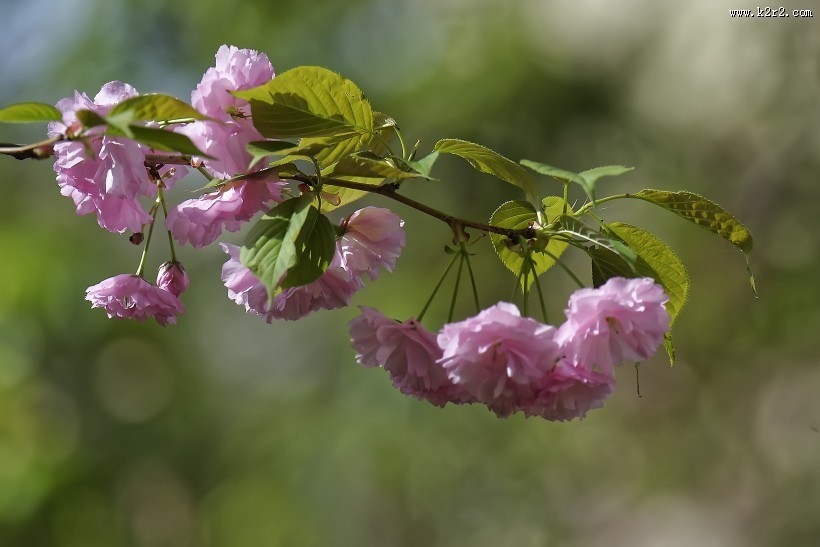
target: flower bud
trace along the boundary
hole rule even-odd
[[[165,262],[159,268],[157,280],[157,286],[162,289],[178,297],[180,294],[186,290],[189,284],[189,279],[181,263],[177,262]]]

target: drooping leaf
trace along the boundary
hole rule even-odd
[[[148,94],[130,98],[121,102],[112,108],[106,117],[110,124],[120,126],[127,125],[137,121],[168,121],[182,119],[193,119],[200,120],[208,118],[191,106],[175,97],[163,94]]]
[[[233,92],[237,97],[250,101],[254,124],[261,134],[270,138],[317,137],[349,132],[361,134],[372,134],[374,127],[372,109],[359,88],[351,81],[325,68],[314,66],[303,66],[286,71],[262,86],[244,91]]]
[[[246,267],[264,284],[271,296],[280,285],[282,278],[297,262],[297,248],[296,243],[311,211],[315,211],[311,224],[315,223],[316,210],[311,205],[311,200],[308,196],[286,200],[261,217],[249,232],[240,252],[240,261]]]
[[[670,298],[666,306],[671,318],[670,326],[673,323],[686,301],[689,288],[689,278],[683,263],[669,247],[654,235],[640,228],[625,223],[615,222],[607,226],[611,230],[639,256],[636,265],[637,272],[643,276],[651,277],[663,286]]]
[[[619,256],[606,249],[598,248],[591,251],[594,285],[599,286],[612,277],[650,277],[663,286],[669,297],[666,308],[670,315],[670,329],[686,301],[689,287],[689,279],[684,265],[671,249],[653,234],[631,225],[619,222],[608,224],[606,228],[637,254],[637,259],[633,273]],[[670,331],[665,338],[665,346],[669,355],[670,363],[674,364],[675,354]]]
[[[538,222],[536,213],[532,205],[525,201],[518,200],[504,203],[491,215],[490,224],[512,230],[520,230]],[[490,237],[493,245],[501,261],[511,272],[517,276],[521,270],[525,260],[520,251],[516,250],[516,242],[510,242],[504,235],[491,233]],[[533,251],[531,254],[537,275],[541,275],[555,264],[555,259],[543,252]],[[563,199],[555,196],[548,196],[543,202],[547,215],[554,216],[560,215],[564,204]],[[559,239],[551,239],[546,246],[546,250],[556,258],[560,257],[569,244]],[[535,281],[534,276],[527,276],[527,289]],[[522,275],[522,289],[524,280]]]
[[[464,158],[473,167],[481,172],[493,175],[524,190],[527,199],[535,208],[540,206],[534,181],[529,173],[519,165],[498,153],[481,145],[458,139],[442,139],[435,144],[434,151],[451,154]]]
[[[625,196],[641,199],[660,206],[677,215],[728,240],[746,254],[752,253],[753,245],[752,236],[748,229],[737,219],[717,204],[699,195],[685,191],[673,192],[650,189],[646,189],[634,194]]]
[[[62,113],[55,107],[49,104],[37,102],[26,102],[13,104],[0,109],[0,122],[11,123],[30,123],[60,121],[62,120]]]
[[[135,125],[128,126],[126,135],[134,140],[157,150],[172,152],[212,159],[214,158],[199,150],[188,137],[182,134],[166,130]],[[121,134],[118,128],[112,127],[106,132],[115,135]]]

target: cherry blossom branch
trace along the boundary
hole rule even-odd
[[[397,192],[398,187],[393,184],[377,186],[342,180],[329,178],[322,181],[328,185],[374,193],[401,203],[444,222],[456,233],[463,228],[471,228],[485,232],[503,235],[515,241],[519,235],[529,239],[535,237],[535,230],[531,228],[511,230],[485,223],[459,218],[421,203]],[[26,146],[12,145],[0,148],[0,154],[10,155],[18,159],[42,159],[53,154],[52,145],[66,139],[62,136],[57,136],[45,141]],[[163,165],[192,165],[196,163],[190,155],[180,155],[147,154],[145,158],[146,166],[156,168]],[[316,177],[305,175],[298,175],[290,178],[313,186],[317,184]],[[260,173],[250,173],[236,178],[236,180],[252,178]],[[37,151],[44,147],[49,147],[46,154]]]
[[[378,186],[330,178],[325,178],[322,182],[327,185],[363,191],[380,195],[398,202],[438,219],[445,223],[455,231],[459,226],[507,236],[515,241],[519,235],[529,239],[535,237],[535,230],[531,228],[511,230],[489,224],[459,218],[436,209],[398,193],[396,185],[389,184]],[[146,156],[146,164],[154,165],[161,164],[189,165],[193,162],[190,156],[180,155],[170,156],[150,154]],[[289,178],[312,186],[316,186],[316,178],[308,175],[298,175]],[[234,180],[242,180],[257,177],[260,172],[237,176]],[[275,172],[275,167],[270,169]]]

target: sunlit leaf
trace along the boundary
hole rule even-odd
[[[240,260],[265,286],[271,296],[280,285],[283,277],[297,262],[297,248],[296,243],[311,211],[315,211],[308,196],[286,200],[261,217],[247,235],[240,252]],[[311,224],[315,223],[315,213]]]
[[[504,203],[491,215],[490,224],[512,230],[521,230],[537,223],[537,217],[533,206],[525,201],[518,200]],[[500,234],[491,233],[490,237],[493,245],[501,261],[513,274],[518,275],[524,263],[524,258],[515,246],[517,242],[510,242],[507,237]],[[535,266],[536,275],[540,275],[552,267],[555,263],[555,259],[543,252],[533,251],[531,255]],[[549,196],[542,202],[549,217],[561,215],[564,204],[563,199],[555,196]],[[546,251],[557,258],[561,256],[568,246],[567,242],[553,238],[546,244]],[[527,280],[528,288],[534,281],[534,276],[529,276]],[[524,281],[522,276],[522,286]]]
[[[200,151],[187,136],[170,131],[157,128],[151,128],[142,126],[132,125],[127,128],[129,138],[160,151],[177,152],[182,154],[196,156],[210,159],[214,158]],[[119,134],[115,127],[114,134]]]
[[[615,165],[603,166],[590,169],[579,173],[575,173],[530,160],[521,160],[521,164],[541,174],[548,175],[563,181],[577,184],[581,186],[591,201],[595,203],[595,197],[596,183],[599,178],[607,176],[618,176],[633,170],[634,168]]]
[[[11,123],[30,123],[60,121],[62,120],[62,112],[55,107],[49,104],[37,102],[24,102],[10,105],[0,109],[0,122]]]
[[[434,150],[438,152],[452,154],[467,160],[470,165],[481,172],[493,175],[524,190],[527,200],[535,207],[540,206],[534,181],[529,173],[519,165],[498,153],[481,145],[458,139],[443,139],[436,143]]]
[[[325,68],[314,66],[304,66],[289,70],[277,76],[264,85],[249,90],[233,92],[237,97],[250,101],[254,124],[261,134],[270,138],[283,138],[328,136],[351,131],[360,134],[371,134],[374,130],[373,111],[360,89],[351,81]]]
[[[161,94],[147,94],[131,98],[121,102],[112,108],[106,117],[109,123],[120,126],[139,121],[168,121],[182,119],[192,119],[201,120],[207,118],[188,104],[172,96]]]

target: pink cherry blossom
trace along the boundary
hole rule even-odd
[[[315,281],[306,285],[286,288],[275,297],[270,312],[272,317],[287,320],[297,320],[314,311],[336,309],[348,306],[352,297],[363,285],[359,277],[344,268],[337,246],[336,252],[326,271]]]
[[[670,317],[664,305],[669,299],[662,287],[649,278],[629,279],[615,276],[598,288],[579,289],[569,298],[569,306],[566,311],[567,321],[560,327],[556,337],[565,355],[575,364],[598,370],[611,375],[613,367],[627,361],[638,361],[646,359],[655,353],[669,328]]]
[[[471,402],[471,398],[464,389],[453,384],[442,367],[437,361],[441,358],[442,352],[436,341],[436,335],[429,332],[417,321],[411,318],[402,323],[389,319],[376,309],[361,306],[362,315],[353,319],[349,324],[352,346],[357,351],[356,360],[366,367],[381,366],[387,370],[394,386],[404,394],[428,401],[437,406],[443,407],[449,402],[457,403]]]
[[[253,169],[249,168],[252,158],[251,154],[246,150],[249,142],[263,140],[262,136],[248,120],[241,120],[234,122],[218,122],[205,120],[179,127],[176,131],[189,137],[197,148],[215,159],[197,158],[213,178],[227,179],[236,175],[258,170],[268,163],[264,160],[260,161]]]
[[[469,394],[484,403],[500,417],[505,417],[519,409],[522,402],[532,400],[536,392],[536,385],[554,368],[558,355],[558,344],[554,341],[555,328],[521,316],[515,304],[500,302],[495,305],[464,321],[445,325],[439,334],[437,341],[443,352],[440,362],[454,384],[463,386]]]
[[[196,109],[210,117],[223,121],[232,121],[231,111],[237,111],[249,116],[248,103],[234,96],[229,92],[257,87],[271,80],[275,74],[267,55],[248,49],[239,49],[234,46],[223,45],[217,50],[215,66],[208,69],[192,94],[191,98],[192,104]]]
[[[534,397],[522,405],[524,412],[527,416],[537,416],[554,421],[567,421],[576,418],[583,418],[589,410],[602,407],[603,402],[614,389],[614,378],[610,375],[595,372],[585,367],[573,365],[567,359],[561,359],[551,371],[537,383]]]
[[[139,276],[127,274],[121,274],[103,281],[96,285],[89,287],[86,291],[86,299],[92,303],[92,308],[103,308],[107,313],[109,318],[144,320],[152,316],[160,325],[175,324],[177,315],[184,312],[184,307],[177,297],[169,292],[152,285]]]
[[[177,262],[165,262],[160,267],[158,271],[157,284],[159,288],[167,291],[177,297],[188,288],[189,280],[187,273],[181,263]]]
[[[209,68],[192,94],[192,105],[201,112],[218,121],[199,121],[177,129],[181,133],[186,134],[201,151],[217,159],[202,159],[205,169],[216,178],[229,178],[248,171],[252,157],[245,148],[249,142],[263,140],[262,136],[254,127],[250,119],[251,112],[248,102],[234,96],[230,92],[250,89],[270,81],[274,76],[274,71],[267,56],[251,50],[222,45],[216,55],[216,66]],[[268,161],[262,160],[253,169],[258,170],[266,165]]]
[[[340,248],[346,267],[357,275],[368,274],[373,281],[377,278],[379,266],[391,272],[394,270],[398,258],[405,244],[404,221],[397,215],[387,209],[374,207],[366,207],[353,213],[347,220],[342,222],[345,231],[340,241]]]
[[[201,247],[211,244],[221,235],[223,228],[232,232],[239,230],[242,224],[264,209],[273,202],[281,200],[281,191],[286,183],[282,181],[268,182],[256,179],[230,183],[219,190],[194,199],[187,200],[170,209],[166,221],[166,227],[180,244],[190,243],[194,247]]]
[[[73,199],[79,215],[96,213],[99,225],[112,232],[139,231],[143,224],[149,223],[151,219],[138,200],[138,196],[155,196],[157,190],[147,174],[144,165],[146,147],[128,139],[101,135],[102,128],[92,128],[88,133],[93,136],[84,143],[77,141],[58,142],[54,147],[55,161],[54,168],[62,194]],[[56,105],[63,113],[63,121],[49,124],[49,135],[54,136],[72,131],[72,127],[77,123],[76,112],[81,109],[87,109],[104,116],[119,102],[137,95],[137,91],[130,85],[120,82],[106,83],[92,101],[83,93],[75,92],[74,96],[60,100]]]
[[[267,289],[251,271],[240,264],[239,257],[239,247],[222,243],[221,247],[231,257],[222,267],[222,281],[228,289],[228,297],[238,304],[245,306],[246,311],[262,316],[269,324],[274,319],[296,320],[320,309],[334,309],[348,306],[352,295],[363,287],[360,279],[342,268],[338,249],[328,269],[315,281],[303,286],[285,288],[274,297],[272,305],[268,306],[268,296]]]

